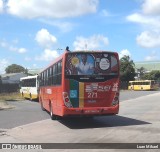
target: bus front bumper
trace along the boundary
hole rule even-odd
[[[107,115],[113,115],[118,114],[119,110],[119,105],[115,105],[117,106],[109,107],[99,107],[83,108],[71,108],[63,107],[62,116],[90,116],[94,115],[92,116]]]

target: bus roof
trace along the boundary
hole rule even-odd
[[[78,51],[67,52],[70,53],[114,53],[112,54],[116,53],[117,55],[117,52],[110,51],[98,50],[76,50]]]
[[[51,63],[40,71],[40,73],[41,73],[47,69],[55,63],[62,59],[63,57],[64,55],[65,57],[65,54],[80,53],[110,53],[115,54],[119,55],[117,54],[119,53],[110,51],[98,50],[84,50],[70,51],[65,50],[63,54],[62,54],[57,58],[55,60],[51,61]]]
[[[38,75],[33,75],[35,76],[29,76],[20,78],[20,80],[28,79],[37,78]]]
[[[145,82],[152,81],[156,81],[154,80],[135,80],[133,81],[128,81],[131,82]]]

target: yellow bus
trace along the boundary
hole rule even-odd
[[[136,81],[129,81],[128,88],[128,90],[157,90],[158,88],[158,84],[154,81],[156,80],[138,80]]]
[[[39,86],[38,82],[37,78],[38,80],[38,75],[34,75],[36,76],[29,76],[21,78],[20,79],[20,83],[21,87],[20,92],[22,96],[22,97],[27,98],[31,99],[29,100],[38,99],[38,86]]]

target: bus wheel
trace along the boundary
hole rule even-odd
[[[30,101],[34,100],[32,99],[32,95],[30,93]]]
[[[50,116],[52,120],[57,120],[59,118],[57,116],[53,114],[52,105],[50,103]]]
[[[41,98],[40,97],[40,102],[42,111],[45,111],[45,109],[42,102]]]
[[[22,91],[22,98],[24,98],[24,95]]]

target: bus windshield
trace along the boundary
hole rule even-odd
[[[90,76],[99,76],[114,75],[118,75],[118,69],[119,71],[118,64],[118,60],[115,54],[113,53],[109,53],[105,52],[101,53],[91,53],[79,53],[75,52],[77,53],[69,53],[67,56],[66,60],[65,75],[68,76],[83,76],[81,75],[89,77]]]

